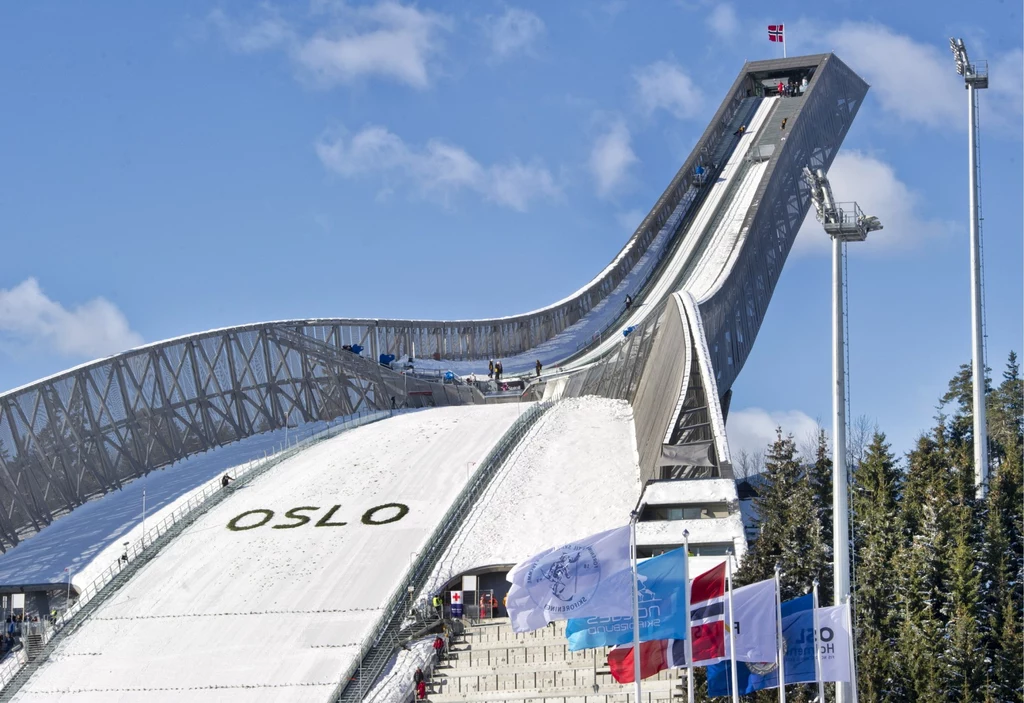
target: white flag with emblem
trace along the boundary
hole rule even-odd
[[[769,579],[735,589],[733,596],[733,622],[737,661],[748,662],[763,662],[776,660],[777,647],[775,595],[776,596],[775,579]],[[729,651],[729,638],[726,636],[726,657]]]
[[[632,591],[630,578],[610,578],[617,573],[631,569],[630,528],[626,526],[587,537],[540,553],[516,565],[506,577],[512,584],[508,592],[507,608],[514,632],[526,632],[538,629],[553,621],[595,616],[632,616]]]

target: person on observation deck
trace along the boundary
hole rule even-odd
[[[542,364],[540,360],[538,359],[535,364],[537,377],[540,378],[541,376]]]
[[[222,486],[223,488],[227,488],[229,484],[229,482],[235,480],[230,475],[226,474],[222,477]]]

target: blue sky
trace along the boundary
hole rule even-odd
[[[876,420],[901,452],[931,423],[937,398],[970,351],[966,170],[966,96],[946,47],[949,35],[964,36],[972,58],[989,60],[992,87],[981,94],[983,192],[989,364],[1000,374],[1009,350],[1022,348],[1022,23],[1019,2],[976,3],[968,17],[953,2],[776,2],[772,8],[727,2],[347,3],[18,3],[0,9],[0,70],[6,99],[0,144],[0,388],[11,388],[127,346],[225,325],[304,316],[460,318],[512,314],[547,304],[578,288],[611,260],[683,161],[745,60],[778,56],[764,25],[785,21],[790,55],[833,50],[873,86],[830,175],[839,200],[857,200],[887,226],[874,239],[850,248],[852,410]],[[826,237],[811,217],[798,237],[752,354],[734,389],[730,433],[737,449],[760,447],[779,421],[800,437],[830,412],[830,271]]]

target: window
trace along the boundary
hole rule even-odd
[[[640,521],[665,520],[691,520],[725,518],[729,516],[728,503],[709,503],[707,504],[683,504],[646,506]]]
[[[700,557],[728,556],[734,552],[734,546],[730,541],[723,543],[689,544],[689,556]],[[672,550],[681,548],[681,544],[675,545],[639,545],[637,548],[637,557],[643,559],[658,556]]]

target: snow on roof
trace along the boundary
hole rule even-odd
[[[17,700],[53,700],[63,695],[109,700],[132,691],[150,701],[190,701],[207,702],[324,700],[357,655],[359,644],[368,635],[400,580],[466,481],[468,463],[481,460],[518,415],[519,407],[508,405],[444,407],[406,414],[351,430],[288,459],[236,492],[192,524],[70,635],[23,688]],[[405,504],[408,514],[388,524],[367,524],[367,511],[383,504]],[[274,512],[265,525],[241,531],[228,530],[228,523],[248,512],[235,526],[258,525],[269,513]],[[395,517],[402,509],[394,506],[370,514],[370,521]]]
[[[517,563],[545,549],[627,523],[640,490],[632,411],[628,402],[594,397],[583,397],[561,401],[545,414],[492,482],[465,521],[425,588],[430,594],[454,576],[481,566]]]
[[[637,523],[637,544],[642,546],[651,545],[683,544],[683,529],[688,531],[690,544],[731,542],[744,537],[742,519],[737,513],[726,518],[709,519],[645,521]]]
[[[682,504],[700,504],[738,501],[738,497],[735,482],[731,479],[703,479],[699,480],[670,480],[652,481],[647,484],[642,501],[649,505]]]

